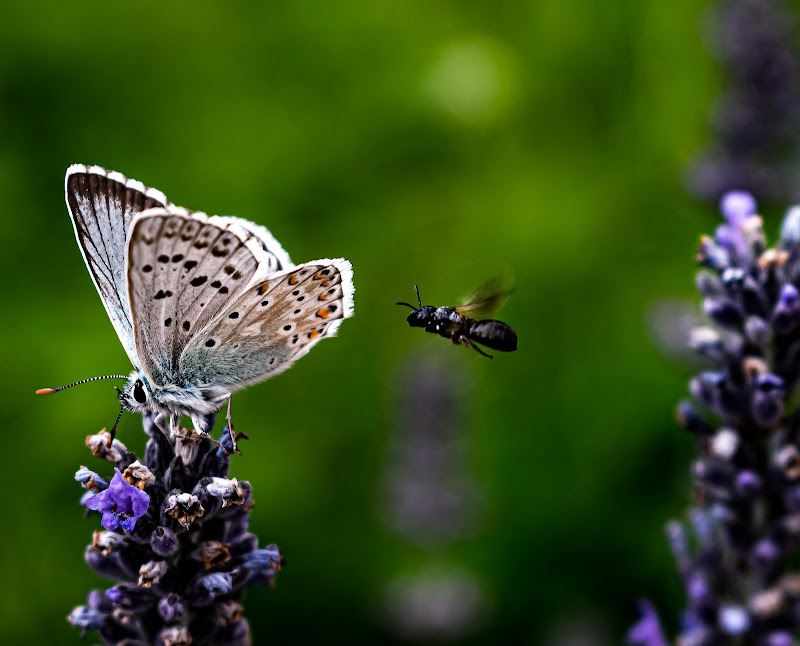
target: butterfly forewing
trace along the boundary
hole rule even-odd
[[[290,270],[271,275],[259,274],[249,288],[234,301],[187,345],[180,362],[180,371],[184,378],[195,377],[198,384],[212,384],[230,392],[265,379],[287,369],[322,339],[334,335],[343,319],[351,316],[353,305],[352,269],[348,261],[341,259],[324,259],[302,264]]]
[[[176,207],[148,210],[134,221],[128,245],[127,268],[135,343],[145,371],[150,379],[159,386],[183,385],[178,375],[178,361],[185,346],[245,288],[260,266],[276,262],[249,233],[230,223],[222,223],[201,213],[191,213]]]
[[[137,181],[128,179],[119,173],[107,171],[101,167],[76,164],[68,168],[65,180],[65,196],[79,246],[90,274],[112,323],[133,364],[138,364],[132,330],[133,323],[129,308],[127,283],[125,276],[125,256],[126,240],[134,217],[146,209],[165,206],[169,203],[163,193],[145,186]]]

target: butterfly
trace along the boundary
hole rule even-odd
[[[176,432],[182,414],[190,417],[197,433],[206,434],[213,425],[216,414],[235,391],[282,373],[321,340],[335,335],[342,321],[352,315],[354,289],[351,263],[342,258],[316,260],[295,266],[285,250],[265,227],[240,218],[194,212],[171,204],[163,193],[102,167],[75,164],[68,168],[65,181],[66,200],[80,251],[113,326],[134,368],[130,375],[109,375],[127,380],[123,389],[118,389],[121,411],[107,441],[111,444],[123,410],[154,414],[157,423],[168,418],[171,432]],[[58,388],[41,389],[37,394],[45,394],[104,377],[97,377]]]

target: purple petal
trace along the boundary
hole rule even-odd
[[[642,615],[639,621],[630,628],[626,636],[627,643],[632,646],[667,646],[667,642],[665,638],[656,612],[652,603],[645,599],[641,599],[638,603],[639,609]]]
[[[754,197],[749,192],[743,191],[729,191],[722,196],[720,203],[720,210],[728,222],[732,225],[738,227],[747,217],[756,213],[757,209],[757,205]]]

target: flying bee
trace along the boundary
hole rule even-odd
[[[462,305],[454,307],[439,307],[428,305],[423,306],[417,284],[415,290],[418,298],[419,308],[405,302],[399,302],[395,304],[409,307],[413,310],[406,320],[411,327],[422,327],[428,332],[452,339],[454,344],[462,344],[472,348],[483,356],[494,358],[474,344],[478,343],[492,349],[507,352],[515,351],[517,347],[517,335],[509,325],[498,320],[469,318],[463,314],[473,312],[475,313],[495,309],[504,301],[508,294],[496,288],[495,281],[488,281]]]

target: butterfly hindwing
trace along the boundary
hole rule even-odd
[[[157,386],[182,385],[178,372],[178,362],[183,350],[192,339],[234,299],[242,292],[260,267],[275,267],[278,262],[274,256],[265,252],[257,239],[234,223],[175,207],[148,210],[134,220],[128,245],[127,270],[135,344],[146,374]]]
[[[75,164],[68,168],[65,180],[65,196],[79,246],[90,274],[112,323],[131,361],[137,364],[125,271],[126,240],[134,217],[146,209],[166,206],[169,202],[164,194],[137,181],[128,179],[119,173],[106,170],[100,167]]]
[[[200,384],[212,384],[220,390],[212,395],[233,391],[258,382],[285,370],[323,338],[334,336],[342,320],[352,315],[353,295],[352,269],[349,262],[343,259],[323,259],[299,265],[291,269],[269,275],[259,273],[248,289],[239,296],[187,345],[180,362],[180,372],[185,379],[192,374]]]

